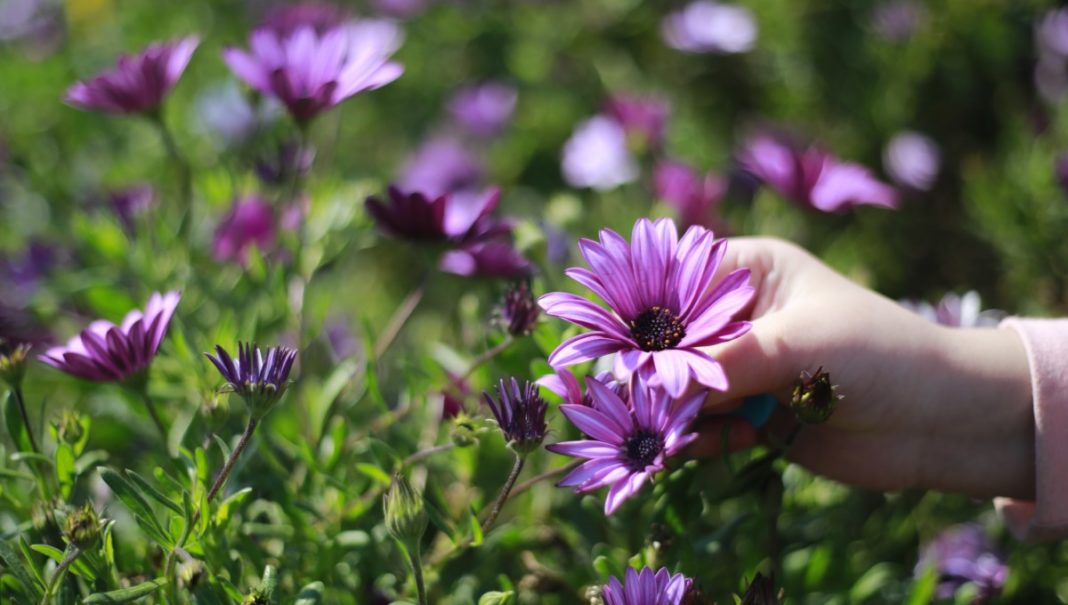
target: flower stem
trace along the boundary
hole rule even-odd
[[[514,487],[511,492],[510,497],[516,496],[526,491],[541,481],[569,472],[582,463],[580,461],[572,464],[552,469],[542,473],[519,484]]]
[[[461,383],[471,376],[477,369],[507,349],[514,341],[513,337],[509,335],[499,344],[487,350],[477,357],[461,377],[455,382]]]
[[[391,317],[380,337],[376,340],[373,352],[375,359],[379,359],[386,352],[416,308],[425,294],[427,282],[427,276],[423,275],[418,284],[407,296],[397,308]]]
[[[83,552],[75,545],[71,544],[68,548],[64,557],[59,564],[48,583],[42,599],[41,605],[50,605],[53,592],[56,586],[66,571],[76,560]]]
[[[175,140],[161,113],[157,113],[153,118],[158,127],[162,141],[171,160],[177,168],[179,177],[182,212],[182,216],[178,229],[178,238],[185,239],[193,220],[192,193],[192,173],[190,165],[179,151]]]
[[[13,394],[20,412],[23,423],[30,442],[31,447],[34,453],[41,453],[35,438],[33,428],[30,422],[26,408],[21,386],[15,385],[13,388]]]
[[[257,420],[254,416],[250,416],[248,423],[238,443],[226,461],[223,468],[216,477],[207,497],[208,502],[211,502],[224,485],[234,466],[242,453],[248,444],[258,424]]]
[[[525,457],[516,453],[515,463],[500,493],[494,503],[487,518],[482,525],[482,531],[487,534],[494,524],[500,512],[508,498],[517,479],[525,464]]]
[[[451,442],[427,448],[414,453],[402,461],[401,466],[402,470],[416,463],[439,453],[449,451],[457,446]]]
[[[427,599],[421,559],[418,544],[414,544],[414,548],[406,548],[413,572],[413,576],[416,586],[418,597],[418,601],[419,605],[428,605]]]
[[[168,441],[168,432],[166,427],[162,421],[157,409],[151,398],[147,392],[147,387],[141,391],[142,399],[151,418],[159,433],[163,443],[165,451],[169,452]]]

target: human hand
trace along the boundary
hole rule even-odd
[[[730,449],[746,448],[761,440],[779,444],[795,425],[791,411],[781,404],[766,427],[756,430],[742,419],[721,415],[747,396],[771,392],[781,403],[789,400],[791,387],[803,369],[812,372],[822,365],[845,398],[827,423],[803,428],[785,456],[821,475],[862,487],[887,490],[920,487],[967,494],[977,497],[1008,496],[1026,499],[1034,498],[1034,424],[1028,363],[1022,341],[1009,329],[951,329],[933,324],[886,298],[848,280],[793,244],[769,238],[733,238],[720,271],[725,274],[738,267],[750,267],[757,293],[748,312],[754,328],[744,337],[707,350],[723,364],[731,385],[727,391],[709,396],[696,447],[699,454],[719,453],[724,424],[730,425]]]

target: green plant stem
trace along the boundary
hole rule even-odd
[[[518,496],[531,488],[531,487],[544,480],[569,472],[581,464],[581,462],[577,462],[572,464],[556,468],[546,471],[519,484],[514,487],[511,492],[510,497]]]
[[[34,436],[34,432],[27,412],[21,387],[20,385],[13,386],[13,393],[23,421],[30,443],[32,449],[34,453],[41,453]]]
[[[482,526],[483,533],[487,533],[491,529],[499,515],[501,510],[508,499],[514,485],[525,464],[525,457],[516,453],[515,461],[511,471],[506,481],[492,507],[488,516]]]
[[[500,343],[484,352],[476,358],[465,372],[456,382],[461,383],[471,376],[477,369],[507,349],[514,341],[513,337],[509,335]]]
[[[59,581],[68,569],[76,560],[81,555],[82,551],[76,546],[72,544],[68,548],[66,554],[59,564],[49,581],[43,596],[41,605],[50,605],[52,598],[53,592]]]
[[[416,463],[439,453],[445,452],[453,449],[457,446],[451,442],[427,448],[414,453],[402,461],[401,466],[402,470]]]
[[[413,572],[413,576],[416,586],[418,597],[418,601],[420,605],[428,605],[421,559],[418,544],[413,548],[405,548],[408,552],[409,558]]]
[[[373,353],[375,359],[379,359],[386,352],[421,301],[425,293],[428,279],[425,274],[420,280],[418,284],[406,297],[394,312],[382,333],[375,343]]]
[[[165,451],[169,452],[168,443],[168,432],[162,420],[154,403],[147,392],[147,387],[141,389],[141,397],[150,416],[160,435]]]
[[[207,495],[207,501],[210,503],[215,497],[224,485],[234,466],[242,453],[247,446],[258,424],[258,420],[254,416],[250,416],[248,423],[238,443],[226,461],[223,468],[216,477],[212,486]]]
[[[179,239],[186,239],[190,227],[193,221],[192,186],[192,172],[191,167],[179,150],[176,142],[161,113],[157,113],[153,118],[159,130],[162,141],[169,157],[176,167],[179,175],[182,217],[179,223],[178,233]]]

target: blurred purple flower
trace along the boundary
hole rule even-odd
[[[628,566],[623,583],[613,576],[602,590],[603,605],[683,605],[692,589],[693,581],[681,574],[671,575],[667,568],[662,568],[655,573],[647,566],[639,572]]]
[[[166,95],[174,86],[186,68],[200,41],[194,35],[171,42],[154,43],[136,55],[124,55],[119,58],[116,67],[91,79],[77,82],[66,91],[65,102],[80,109],[122,114],[137,113],[150,113],[157,109]]]
[[[410,18],[422,12],[429,5],[429,0],[372,0],[372,5],[375,11],[382,15],[402,19]]]
[[[315,2],[303,2],[295,4],[285,4],[270,10],[260,22],[258,28],[270,30],[281,37],[288,37],[301,28],[311,27],[319,36],[350,20],[351,16],[346,10],[331,4]]]
[[[420,191],[430,196],[434,196],[476,188],[484,173],[482,163],[466,149],[460,141],[447,137],[435,137],[425,141],[407,161],[398,182],[400,188],[409,191]]]
[[[298,123],[305,124],[322,112],[357,94],[379,88],[397,79],[403,72],[402,66],[388,59],[400,44],[403,35],[395,24],[385,21],[364,20],[339,25],[320,34],[311,25],[301,24],[289,36],[267,29],[256,29],[250,36],[251,52],[229,47],[223,51],[224,60],[235,74],[255,89],[282,102]]]
[[[588,379],[586,383],[590,406],[565,402],[559,408],[569,421],[590,438],[547,445],[547,449],[555,453],[587,460],[559,482],[558,486],[575,488],[580,494],[610,485],[604,509],[606,515],[612,515],[625,500],[636,494],[646,482],[665,468],[665,460],[679,452],[698,437],[696,433],[687,433],[706,396],[703,390],[677,402],[661,389],[633,380],[622,398],[598,380]]]
[[[622,126],[628,137],[635,138],[640,142],[640,148],[648,147],[659,148],[663,142],[670,110],[669,104],[661,98],[628,94],[618,94],[612,96],[605,105],[605,114],[611,117]]]
[[[961,295],[950,293],[945,294],[938,304],[933,306],[927,302],[906,300],[900,301],[903,306],[931,321],[945,326],[959,328],[971,328],[997,325],[1005,314],[1001,311],[995,310],[982,311],[981,296],[973,290]]]
[[[511,119],[517,104],[518,93],[515,87],[501,82],[491,81],[475,85],[466,86],[458,90],[449,102],[448,109],[454,121],[473,134],[484,137],[491,137],[500,133]]]
[[[606,191],[635,180],[638,176],[638,165],[628,148],[625,131],[619,123],[610,117],[599,115],[579,124],[568,141],[564,145],[562,156],[562,170],[565,180],[574,187],[587,187],[601,191]]]
[[[247,264],[250,250],[254,246],[262,252],[268,251],[276,243],[277,231],[273,207],[256,196],[246,196],[235,200],[229,213],[222,219],[215,232],[213,246],[213,254],[216,260],[223,262],[236,261],[243,265]]]
[[[247,141],[260,126],[276,121],[283,108],[273,99],[261,99],[255,107],[234,81],[229,81],[224,84],[209,88],[198,94],[194,104],[195,126],[199,130],[212,137],[223,147],[242,144]]]
[[[306,176],[311,170],[316,154],[315,147],[309,144],[302,145],[295,141],[288,141],[276,146],[272,157],[268,158],[261,157],[255,161],[254,169],[261,181],[270,185],[284,185],[292,182],[294,178]]]
[[[1068,152],[1063,152],[1058,155],[1055,161],[1054,170],[1055,179],[1064,193],[1068,194]]]
[[[29,243],[19,256],[0,262],[0,269],[5,283],[20,294],[19,298],[23,298],[33,292],[41,281],[51,272],[58,262],[58,254],[55,246],[39,240],[33,239]]]
[[[841,212],[858,205],[870,205],[887,208],[896,208],[899,204],[897,193],[892,187],[876,179],[868,169],[858,164],[840,161],[828,153],[815,147],[803,148],[783,136],[769,133],[761,133],[749,139],[738,158],[741,167],[755,176],[782,196],[796,203],[825,212]]]
[[[441,271],[467,277],[476,276],[492,278],[514,278],[530,275],[532,268],[529,261],[518,252],[510,242],[502,239],[479,241],[465,244],[444,254],[440,260],[439,267]]]
[[[642,218],[635,223],[630,243],[609,228],[600,231],[600,243],[583,238],[578,245],[591,269],[571,268],[565,274],[589,289],[609,305],[610,311],[576,294],[561,292],[545,293],[538,302],[546,313],[591,330],[562,342],[548,358],[554,370],[616,353],[617,367],[655,386],[662,386],[672,397],[682,397],[692,379],[710,389],[725,390],[729,383],[721,365],[703,348],[738,338],[750,330],[749,322],[731,320],[749,301],[755,292],[748,282],[750,270],[742,268],[729,273],[712,289],[713,279],[726,250],[726,240],[715,240],[713,232],[698,226],[690,227],[680,241],[674,222],[669,219],[651,220]]]
[[[137,217],[153,206],[156,198],[156,192],[151,185],[143,183],[112,192],[109,197],[111,207],[113,211],[125,230],[130,234],[134,231]]]
[[[78,335],[69,340],[66,346],[54,347],[38,357],[42,362],[74,376],[95,381],[123,381],[139,373],[150,365],[166,333],[175,310],[180,300],[180,293],[172,291],[165,294],[155,293],[150,297],[144,312],[136,309],[129,312],[119,327],[105,320],[96,320]]]
[[[567,262],[571,254],[571,239],[565,231],[545,221],[541,221],[540,224],[546,240],[546,254],[547,258],[551,263],[559,265]]]
[[[758,27],[754,16],[749,9],[741,6],[722,4],[708,0],[696,0],[682,9],[666,16],[661,23],[661,36],[668,46],[677,50],[692,53],[709,53],[726,54],[743,53],[753,49],[758,35]]]
[[[895,135],[889,142],[884,150],[883,161],[886,172],[900,185],[918,191],[927,191],[932,187],[939,173],[941,160],[939,147],[932,139],[920,133],[909,131],[904,131]]]
[[[938,575],[938,582],[935,596],[939,599],[952,599],[958,590],[966,584],[974,584],[978,590],[973,605],[982,604],[999,595],[1007,579],[1009,569],[994,552],[982,529],[974,524],[952,526],[944,530],[922,550],[915,571],[917,577],[924,575],[930,567],[935,568]]]
[[[373,196],[367,199],[366,208],[382,229],[395,236],[417,241],[448,241],[456,243],[468,242],[506,235],[511,231],[510,223],[491,217],[492,213],[499,203],[500,189],[492,188],[482,192],[461,192],[430,197],[420,192],[406,193],[395,187],[388,189],[389,203]]]
[[[710,228],[715,221],[714,211],[725,195],[727,184],[725,180],[711,172],[706,175],[702,175],[684,163],[668,160],[659,161],[654,170],[654,187],[656,196],[677,210],[684,226],[699,225]]]
[[[915,0],[885,0],[875,7],[871,15],[871,28],[878,35],[889,42],[902,42],[908,39],[918,30],[925,16],[923,9]]]
[[[1037,49],[1040,55],[1052,55],[1063,58],[1068,58],[1068,9],[1061,9],[1048,10],[1039,20],[1036,26],[1036,33],[1035,38]]]
[[[353,357],[359,352],[359,342],[353,333],[349,323],[346,319],[336,317],[328,320],[324,326],[324,331],[331,348],[334,359],[337,361]]]

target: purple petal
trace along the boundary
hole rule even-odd
[[[624,501],[634,495],[642,487],[648,476],[646,472],[638,472],[632,474],[623,481],[618,482],[610,489],[605,502],[605,514],[610,515],[614,513]],[[635,603],[650,602],[645,600],[634,601]]]
[[[562,442],[547,446],[548,450],[558,454],[589,459],[608,458],[614,459],[618,457],[620,452],[619,447],[598,441],[586,440]]]
[[[625,342],[617,338],[612,338],[596,333],[585,333],[571,338],[560,344],[549,357],[548,362],[555,369],[599,358],[621,350],[629,346]]]
[[[573,404],[564,404],[560,406],[561,412],[578,428],[584,433],[595,439],[617,446],[623,443],[624,437],[618,429],[618,423],[606,414],[598,410],[585,406]]]

